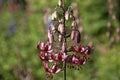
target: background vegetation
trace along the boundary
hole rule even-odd
[[[38,57],[38,52],[36,48],[38,40],[46,40],[46,25],[43,20],[46,6],[49,6],[51,9],[51,14],[57,4],[57,0],[25,0],[28,1],[26,6],[25,7],[26,3],[22,2],[19,2],[19,3],[21,7],[16,9],[11,8],[10,2],[6,0],[0,0],[0,80],[50,80],[46,78],[45,73],[40,60]],[[84,65],[81,70],[67,69],[67,80],[120,80],[120,40],[117,40],[114,38],[115,41],[112,43],[110,38],[106,37],[107,27],[107,22],[111,20],[112,26],[112,30],[111,34],[116,37],[117,35],[116,28],[120,27],[120,0],[112,0],[116,8],[115,8],[113,13],[116,17],[115,21],[111,19],[111,15],[109,15],[108,10],[108,5],[109,7],[107,0],[96,0],[98,1],[92,0],[64,0],[66,1],[66,5],[70,5],[73,2],[77,2],[80,16],[83,20],[84,21],[80,24],[84,26],[84,32],[88,34],[89,38],[88,40],[81,40],[87,44],[91,40],[94,44],[94,52],[90,57],[90,58],[89,62]],[[62,77],[62,72],[54,76],[53,80],[63,80]]]

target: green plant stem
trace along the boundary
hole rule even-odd
[[[64,80],[66,80],[66,61],[64,61],[63,65],[64,73],[63,74]]]
[[[63,76],[64,80],[66,80],[66,61],[64,61],[63,64],[63,69],[64,71]],[[64,28],[66,26],[65,17],[65,12],[66,12],[64,7],[66,6],[64,4],[63,11],[63,20]],[[67,40],[65,36],[64,37],[64,41],[67,45]],[[67,54],[67,51],[64,52]],[[65,35],[66,35],[65,31],[64,34]],[[65,0],[64,0],[64,2],[65,4]]]

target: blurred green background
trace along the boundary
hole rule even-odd
[[[47,25],[44,21],[44,17],[46,13],[46,8],[50,8],[51,10],[50,14],[53,12],[58,0],[0,0],[0,80],[50,80],[46,78],[44,69],[38,56],[38,51],[36,47],[39,40],[45,40],[46,38],[46,25]],[[108,1],[111,1],[111,0],[96,0],[98,1],[92,0],[65,0],[66,4],[66,6],[71,4],[75,1],[78,5],[79,12],[80,16],[83,20],[81,24],[84,28],[84,32],[88,34],[89,38],[86,41],[82,40],[87,44],[91,40],[94,44],[94,53],[90,56],[90,60],[84,65],[83,66],[81,70],[67,69],[67,80],[120,80],[120,40],[116,40],[117,35],[116,28],[120,27],[120,0],[112,0],[113,1],[112,2],[115,6],[114,10],[112,15],[109,15],[108,10]],[[110,32],[112,37],[114,37],[114,43],[113,41],[112,43],[110,38],[106,37],[107,27],[107,21],[111,21],[112,25],[112,29],[111,27],[112,32]],[[63,73],[61,72],[59,73],[54,75],[54,76],[53,80],[63,80]],[[112,21],[111,16],[114,14],[116,17],[115,21],[114,18]]]

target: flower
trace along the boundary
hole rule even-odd
[[[66,60],[66,62],[72,65],[76,65],[80,67],[82,65],[86,63],[87,59],[85,56],[81,57],[73,54],[74,55],[69,55]]]
[[[66,45],[64,42],[62,46],[62,51],[60,52],[55,52],[55,50],[49,42],[45,43],[46,42],[38,42],[38,43],[37,47],[39,51],[39,55],[38,55],[42,62],[45,70],[46,72],[47,77],[52,78],[52,74],[54,74],[60,72],[62,69],[62,62],[65,61],[68,55],[65,53],[66,49]],[[49,64],[50,63],[52,64]]]
[[[86,55],[84,54],[88,55],[92,52],[92,48],[89,46],[84,47],[80,44],[77,49],[72,45],[71,48],[72,51],[76,53],[81,53],[79,54]]]
[[[81,35],[78,29],[77,28],[77,23],[74,15],[73,14],[73,9],[70,7],[65,8],[64,4],[64,0],[59,0],[58,2],[58,6],[56,7],[54,12],[51,17],[51,23],[49,24],[49,28],[47,32],[49,34],[47,35],[48,41],[46,42],[38,42],[37,49],[38,47],[39,53],[39,57],[43,64],[46,74],[47,77],[49,78],[53,78],[53,74],[55,74],[63,70],[65,71],[66,68],[63,68],[67,65],[66,64],[70,66],[71,67],[75,67],[79,69],[81,66],[81,65],[85,64],[88,59],[88,55],[92,52],[92,50],[91,46],[82,46],[81,41]],[[70,19],[71,18],[75,19],[72,22],[70,29],[71,32],[68,32],[69,29],[67,29],[66,21]],[[67,45],[69,43],[70,45],[70,42],[72,42],[72,44],[71,46]],[[72,41],[68,41],[69,39],[69,36],[71,40]],[[69,52],[73,53],[74,54],[69,54]],[[58,10],[61,9],[60,11]]]

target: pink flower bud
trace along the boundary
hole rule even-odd
[[[75,58],[76,60],[75,56],[72,56],[72,58],[71,62],[74,63],[75,63]]]
[[[80,43],[81,39],[81,35],[79,31],[75,31],[75,42]]]
[[[51,17],[53,21],[54,20],[57,19],[58,15],[57,17],[57,11],[55,11],[52,15]]]
[[[54,37],[50,30],[48,30],[48,35],[49,43],[53,43],[54,39]]]
[[[71,35],[71,39],[74,40],[75,38],[75,30],[72,30]]]
[[[45,43],[43,42],[41,42],[41,49],[44,49],[45,45]]]
[[[65,14],[65,19],[68,20],[69,20],[70,16],[69,12],[67,11]]]
[[[62,42],[63,37],[61,36],[63,35],[59,35],[59,42]]]
[[[48,30],[48,39],[51,35],[51,32],[52,31]]]
[[[58,32],[59,30],[62,35],[65,31],[65,28],[63,24],[59,24],[58,28]]]
[[[75,29],[77,25],[77,22],[75,21],[73,21],[71,27],[72,25],[72,29]]]
[[[63,43],[62,46],[62,51],[65,52],[66,52],[67,49],[65,48],[67,48],[66,43]]]
[[[53,32],[55,29],[56,29],[54,25],[52,24],[50,27]]]
[[[52,50],[52,45],[49,45],[48,48],[48,50]]]

